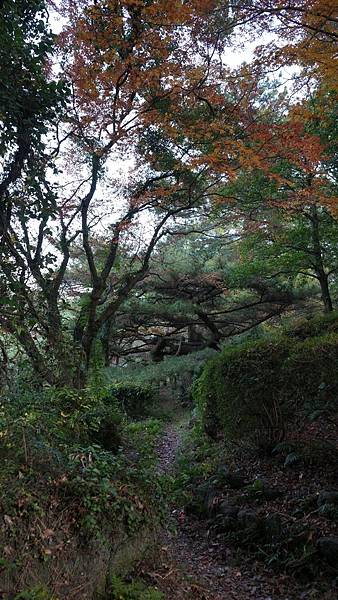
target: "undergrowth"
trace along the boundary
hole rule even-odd
[[[95,539],[109,545],[118,531],[130,536],[138,535],[144,526],[153,529],[166,514],[166,502],[160,480],[156,477],[156,442],[163,426],[157,419],[147,419],[133,423],[121,409],[121,404],[103,389],[78,391],[63,389],[22,390],[20,395],[10,395],[1,398],[0,409],[1,462],[0,475],[0,508],[5,524],[1,534],[2,548],[8,548],[0,557],[3,561],[2,572],[9,572],[12,561],[12,549],[16,548],[16,555],[21,565],[32,559],[47,562],[58,556],[67,545],[69,539],[81,544],[93,544]],[[43,588],[23,593],[17,599],[42,600],[48,597]]]
[[[190,501],[193,496],[196,485],[209,477],[215,470],[220,458],[221,444],[212,442],[198,427],[194,427],[186,432],[184,436],[178,452],[175,475],[171,479],[171,484],[169,487],[169,492],[171,500],[174,504],[182,506]]]

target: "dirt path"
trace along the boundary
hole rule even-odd
[[[224,567],[210,562],[210,554],[206,543],[202,543],[200,536],[194,538],[189,530],[183,511],[175,508],[172,515],[178,529],[175,534],[169,531],[163,532],[163,536],[159,566],[165,572],[158,576],[166,583],[160,587],[166,594],[168,598],[205,598],[216,599],[221,598],[220,580],[224,577]],[[186,424],[184,422],[180,424],[169,424],[165,429],[158,447],[158,455],[159,459],[158,468],[159,475],[169,473],[174,470],[177,454],[181,444],[183,432]]]
[[[209,537],[209,531],[200,522],[185,516],[184,512],[178,507],[172,510],[173,521],[176,525],[176,533],[171,533],[170,529],[163,532],[159,546],[160,550],[155,563],[141,566],[142,574],[151,585],[155,585],[164,593],[167,600],[187,600],[191,599],[210,600],[306,600],[311,597],[295,586],[295,582],[288,577],[276,575],[261,564],[244,556],[240,565],[221,539]],[[173,471],[185,426],[182,422],[178,424],[174,423],[167,425],[158,447],[159,464],[158,469],[159,474],[169,473]]]
[[[165,429],[157,449],[158,459],[158,465],[157,470],[159,474],[169,473],[174,467],[177,453],[181,443],[183,425],[172,424],[168,424]]]

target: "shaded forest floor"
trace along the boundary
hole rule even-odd
[[[150,585],[155,586],[164,594],[166,599],[236,600],[338,600],[338,591],[330,586],[318,587],[303,579],[300,584],[293,576],[277,573],[245,552],[238,552],[238,548],[224,542],[223,536],[209,526],[211,522],[186,513],[181,506],[171,506],[172,522],[168,522],[168,528],[162,532],[159,542],[159,551],[155,560],[143,562],[137,567],[137,576],[141,577]],[[159,474],[172,474],[175,478],[176,460],[188,423],[181,415],[179,420],[166,425],[158,447],[159,464],[158,469]]]

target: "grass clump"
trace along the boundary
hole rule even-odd
[[[164,596],[158,589],[151,587],[147,587],[141,580],[135,580],[129,583],[124,582],[120,577],[113,576],[111,580],[111,588],[109,596],[109,600],[164,600]]]
[[[36,587],[23,591],[17,595],[16,595],[14,600],[58,600],[53,596],[51,595],[47,589],[43,586],[36,586]]]

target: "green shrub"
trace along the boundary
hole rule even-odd
[[[194,396],[203,419],[204,428],[208,434],[215,437],[220,431],[225,433],[227,439],[249,439],[256,442],[260,446],[273,446],[283,437],[284,419],[289,407],[280,405],[279,400],[280,387],[278,379],[278,371],[288,352],[288,341],[279,339],[273,342],[268,341],[251,342],[225,349],[221,354],[208,362],[201,376],[197,381],[194,387]]]
[[[294,407],[303,411],[308,415],[313,415],[317,412],[318,416],[323,412],[338,412],[338,333],[328,333],[321,336],[308,338],[292,346],[292,351],[282,365],[281,376],[283,395]]]
[[[163,361],[156,363],[152,362],[147,364],[141,363],[136,363],[120,367],[106,368],[106,377],[109,381],[113,380],[114,382],[129,386],[130,383],[141,387],[151,385],[152,389],[163,395],[164,389],[167,393],[169,390],[176,400],[180,400],[184,404],[191,401],[191,386],[194,379],[199,376],[206,360],[215,354],[215,350],[207,348],[201,351],[191,353],[184,356],[166,356]]]
[[[14,451],[24,459],[32,459],[35,454],[43,450],[46,458],[47,448],[54,449],[55,453],[62,452],[67,447],[76,444],[82,445],[99,444],[105,449],[116,452],[121,442],[120,432],[123,427],[123,415],[116,402],[110,401],[108,405],[103,402],[106,390],[100,390],[95,393],[90,389],[78,390],[63,388],[50,388],[43,390],[22,390],[20,394],[13,394],[0,398],[0,429],[2,440],[1,452],[5,455]]]
[[[156,449],[159,437],[162,432],[163,424],[158,419],[149,419],[142,421],[129,423],[124,430],[124,434],[127,445],[131,444],[138,457],[138,463],[144,468],[154,468],[158,461]]]
[[[112,398],[108,403],[104,403],[104,390],[98,390],[97,396],[90,390],[49,389],[38,391],[27,390],[18,396],[2,397],[0,403],[0,427],[2,467],[0,471],[0,509],[10,515],[14,515],[17,523],[21,518],[17,500],[19,495],[25,497],[25,509],[30,513],[38,511],[43,514],[51,499],[57,497],[65,514],[69,512],[69,519],[80,534],[93,536],[112,529],[118,524],[129,534],[161,517],[160,511],[164,503],[162,490],[155,473],[155,455],[154,446],[160,426],[154,422],[142,425],[137,422],[138,431],[132,432],[132,426],[116,407],[116,401]]]
[[[130,418],[139,418],[145,416],[149,413],[149,410],[155,401],[155,395],[151,386],[144,384],[134,384],[129,382],[127,383],[114,383],[109,386],[107,390],[107,394],[105,398],[105,402],[117,400],[119,406]]]
[[[289,327],[286,330],[286,334],[291,337],[303,340],[309,337],[316,337],[328,333],[338,333],[338,312],[333,312],[322,315],[317,315],[311,318],[300,318]]]
[[[271,340],[264,340],[227,348],[219,355],[208,362],[201,376],[194,385],[194,396],[199,409],[205,431],[214,438],[220,432],[224,433],[227,439],[250,441],[265,449],[272,449],[283,437],[285,427],[289,416],[315,410],[337,410],[338,383],[337,379],[338,365],[338,334],[331,333],[302,341],[285,336]]]

